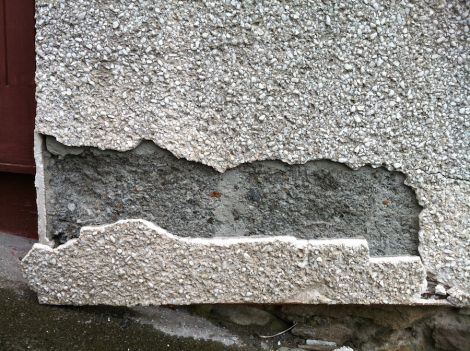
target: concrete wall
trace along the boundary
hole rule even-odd
[[[39,244],[25,260],[26,272],[43,302],[132,304],[189,303],[197,301],[185,292],[192,288],[211,302],[266,302],[267,286],[274,302],[387,303],[469,303],[469,147],[468,60],[465,48],[468,41],[468,6],[458,2],[321,2],[156,1],[37,1],[37,134],[49,136],[37,149],[39,202],[42,206],[41,233],[43,244],[66,243],[55,249]],[[169,242],[184,252],[165,255],[166,261],[139,261],[129,270],[120,257],[144,257],[148,246],[155,251]],[[99,294],[90,281],[61,290],[60,277],[79,274],[99,277],[110,290],[108,296]],[[242,286],[233,285],[232,295],[223,289],[229,279],[246,282],[249,276],[261,283],[241,295]],[[116,288],[137,289],[147,283],[140,300],[114,295]],[[213,255],[212,266],[196,281],[190,277],[200,273],[193,263],[206,264],[206,255]],[[262,262],[263,271],[248,271],[247,255]],[[234,272],[224,267],[223,255],[233,258]],[[151,272],[146,281],[132,280],[148,268]],[[312,273],[322,261],[327,278]],[[161,290],[169,281],[172,293],[165,297]],[[278,249],[277,254],[263,253],[262,246]],[[215,238],[242,235],[255,237],[243,239]],[[111,278],[110,272],[123,269],[121,276]],[[271,279],[279,279],[279,285],[269,286]],[[320,238],[339,238],[325,244]],[[167,283],[154,277],[168,275]],[[280,238],[276,235],[289,235],[299,238]],[[93,228],[83,226],[111,224]]]

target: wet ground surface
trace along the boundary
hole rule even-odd
[[[212,342],[170,336],[157,331],[149,325],[143,325],[134,321],[125,308],[93,307],[95,308],[60,307],[39,305],[33,293],[26,291],[15,291],[10,289],[0,288],[0,295],[0,350],[61,350],[166,350],[170,351],[219,350],[250,350],[250,348],[231,347]]]
[[[37,351],[92,350],[123,350],[127,351],[142,350],[194,351],[199,350],[215,351],[222,350],[255,350],[251,347],[228,346],[217,342],[198,340],[168,335],[158,331],[149,324],[144,324],[137,321],[137,315],[132,311],[126,308],[108,307],[68,307],[39,305],[36,296],[26,285],[19,269],[19,259],[26,254],[33,242],[28,240],[0,233],[0,351],[33,350]]]

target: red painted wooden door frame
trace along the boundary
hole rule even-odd
[[[34,174],[35,170],[33,151],[33,136],[36,105],[35,100],[35,37],[34,0],[0,0],[0,232],[7,232],[32,237],[37,237],[37,216],[35,204]]]
[[[34,0],[0,0],[0,171],[10,171],[34,174],[33,137],[35,110],[35,47],[34,38],[35,32],[34,23]]]

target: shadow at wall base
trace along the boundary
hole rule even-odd
[[[37,239],[37,222],[36,193],[34,183],[34,175],[0,172],[0,232],[5,232],[29,238]]]

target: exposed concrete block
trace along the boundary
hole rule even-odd
[[[279,161],[260,161],[241,165],[222,173],[204,165],[178,158],[147,141],[131,152],[112,152],[89,148],[79,156],[60,156],[44,155],[44,170],[46,175],[47,221],[50,238],[61,244],[78,235],[82,226],[109,224],[121,219],[140,218],[150,221],[179,236],[190,237],[274,236],[289,235],[304,239],[331,238],[366,238],[373,256],[418,255],[418,216],[421,210],[412,189],[404,184],[404,176],[399,172],[391,172],[383,168],[362,167],[358,171],[330,161],[312,161],[302,165],[288,165]],[[54,141],[55,148],[68,155],[68,148]]]
[[[151,305],[211,303],[322,303],[367,304],[380,303],[391,304],[418,303],[426,285],[424,268],[418,257],[369,258],[367,242],[363,240],[342,239],[330,240],[301,240],[290,237],[262,238],[218,238],[210,239],[177,237],[148,222],[140,220],[128,220],[105,226],[83,228],[80,236],[55,249],[37,243],[23,261],[25,273],[32,287],[38,294],[40,303],[90,305],[102,304],[115,305]]]

